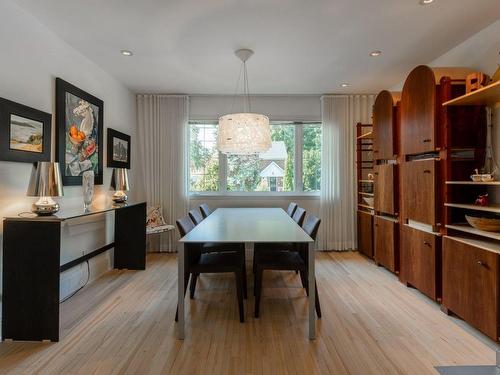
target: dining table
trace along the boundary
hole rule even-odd
[[[308,244],[308,285],[315,285],[315,259],[314,240],[281,208],[218,208],[205,219],[179,240],[178,257],[178,338],[182,341],[185,337],[185,308],[184,251],[189,251],[190,246],[184,246],[185,244],[210,242],[215,243],[245,243],[245,249],[253,250],[255,243],[295,243]],[[312,341],[316,336],[315,288],[311,287],[309,291],[308,300],[308,336]]]

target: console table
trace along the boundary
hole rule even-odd
[[[59,313],[60,273],[114,247],[114,268],[119,269],[144,270],[146,251],[146,202],[140,202],[117,206],[92,207],[89,212],[81,209],[62,210],[55,215],[30,218],[16,217],[4,219],[3,256],[2,338],[16,340],[39,341],[46,340],[59,341]],[[114,231],[114,241],[67,263],[60,265],[61,239],[61,225],[64,221],[91,215],[102,214],[109,211],[114,211],[115,226]]]

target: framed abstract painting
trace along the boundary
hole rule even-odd
[[[123,168],[130,169],[131,138],[129,135],[120,132],[110,128],[107,128],[107,167],[116,168]]]
[[[0,160],[6,161],[25,162],[50,161],[51,153],[51,123],[52,115],[0,97]]]
[[[93,170],[95,177],[95,185],[103,184],[103,127],[104,105],[103,101],[71,84],[59,78],[56,78],[56,106],[57,144],[57,156],[60,166],[64,185],[81,185],[83,172]]]

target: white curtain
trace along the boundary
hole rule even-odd
[[[375,95],[330,95],[321,97],[322,106],[323,137],[321,167],[321,206],[320,210],[322,222],[318,240],[318,249],[323,250],[332,250],[343,251],[357,248],[356,213],[356,167],[355,163],[356,153],[356,122],[371,123],[372,109],[375,98]]]
[[[144,182],[144,192],[149,206],[162,206],[165,220],[168,224],[175,225],[175,220],[187,214],[189,199],[187,183],[188,160],[187,153],[189,100],[187,96],[159,95],[137,95],[138,121],[138,134]],[[176,251],[177,230],[176,234],[170,233],[162,236],[161,250]]]

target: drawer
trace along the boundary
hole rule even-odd
[[[443,242],[443,306],[495,340],[498,340],[498,254],[470,244],[467,240],[444,237]]]
[[[400,278],[402,282],[410,284],[435,301],[440,297],[441,281],[440,277],[441,273],[441,244],[440,237],[434,234],[409,227],[408,225],[403,225],[401,232],[401,267]]]
[[[365,255],[373,259],[373,215],[363,211],[357,211],[357,222],[358,244],[358,250]]]
[[[391,215],[395,215],[397,211],[397,202],[396,198],[397,194],[396,183],[395,183],[397,176],[397,166],[394,164],[383,164],[379,165],[376,165],[374,169],[374,209],[378,212]]]
[[[399,271],[397,239],[398,241],[397,228],[397,223],[393,220],[378,216],[374,216],[374,258],[377,264],[381,265],[393,272]]]
[[[439,221],[438,200],[439,202],[438,193],[437,182],[439,170],[439,161],[433,159],[429,160],[413,161],[403,163],[401,167],[402,171],[401,186],[401,190],[403,206],[404,221],[408,220],[412,220],[433,226],[437,225]]]

